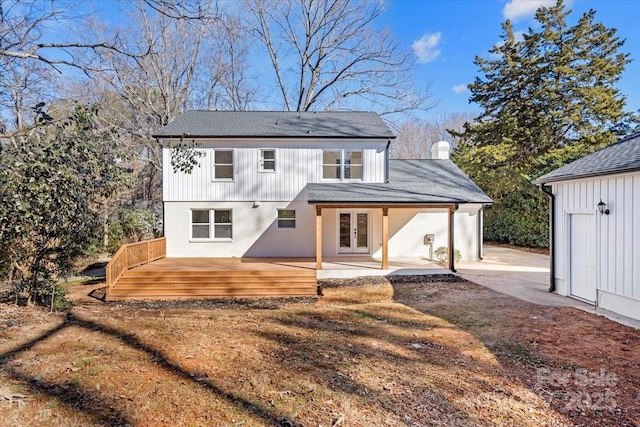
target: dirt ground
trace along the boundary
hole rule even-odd
[[[86,294],[100,295],[100,284],[71,287],[76,306],[66,312],[50,314],[43,310],[0,303],[0,425],[70,426],[103,425],[168,426],[524,426],[640,426],[640,332],[595,315],[568,308],[546,308],[523,302],[465,281],[442,277],[428,284],[414,277],[412,283],[391,283],[382,278],[326,282],[320,299],[127,303],[104,303]]]

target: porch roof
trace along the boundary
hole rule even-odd
[[[439,205],[471,203],[490,204],[492,200],[468,177],[451,160],[390,160],[389,165],[389,183],[316,183],[308,184],[308,203],[313,204],[330,204],[334,203],[365,204],[420,204]]]

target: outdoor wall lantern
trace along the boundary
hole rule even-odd
[[[610,210],[607,208],[607,204],[600,200],[600,201],[597,206],[598,210],[599,211],[601,215],[608,215],[610,214]]]

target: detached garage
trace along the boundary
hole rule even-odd
[[[592,303],[597,306],[636,319],[640,319],[640,134],[636,134],[538,178],[535,182],[550,196],[552,209],[551,222],[551,291]]]

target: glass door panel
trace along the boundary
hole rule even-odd
[[[351,213],[339,213],[339,244],[340,252],[346,252],[350,251],[352,247],[351,228]]]
[[[357,213],[356,245],[357,248],[361,250],[363,248],[368,250],[368,213]]]
[[[369,253],[369,229],[368,225],[369,216],[368,212],[356,211],[344,211],[339,213],[338,221],[339,243],[339,253]]]

